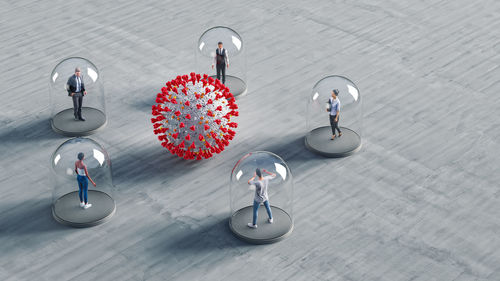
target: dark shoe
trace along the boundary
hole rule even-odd
[[[331,138],[331,140],[334,140],[336,136],[334,134]]]
[[[81,121],[85,121],[86,119],[84,117],[80,116],[79,119]]]
[[[79,119],[77,115],[74,115],[74,120],[76,121],[80,120]]]
[[[341,131],[338,136],[339,137],[343,136],[342,135]]]

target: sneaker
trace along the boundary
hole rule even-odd
[[[90,208],[92,205],[93,204],[88,203],[86,204],[85,204],[83,208],[86,209]]]
[[[80,207],[82,207],[82,209],[85,205],[85,203],[81,202],[80,203]]]
[[[273,222],[273,218],[269,218],[268,221],[268,222],[272,224]]]
[[[255,225],[252,223],[248,223],[247,226],[251,228],[256,229],[257,227],[257,225]]]

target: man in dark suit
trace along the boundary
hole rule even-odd
[[[67,84],[68,95],[72,97],[74,109],[74,115],[75,121],[79,120],[81,121],[85,121],[85,119],[82,115],[81,111],[82,107],[83,96],[87,94],[85,90],[85,86],[82,78],[80,69],[77,67],[75,70],[75,74],[68,79]]]
[[[227,50],[223,48],[223,44],[222,42],[218,42],[218,47],[216,50],[216,56],[214,57],[214,61],[212,65],[212,69],[214,68],[214,64],[216,65],[217,77],[224,85],[225,83],[225,75],[226,65],[229,69],[228,54]],[[221,77],[222,75],[222,79],[221,81]]]

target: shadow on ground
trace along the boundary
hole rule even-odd
[[[246,249],[250,249],[256,245],[249,244],[242,241],[235,237],[230,230],[228,224],[228,219],[224,218],[208,222],[204,225],[193,228],[192,225],[179,221],[174,221],[160,231],[154,234],[154,242],[146,247],[141,249],[146,251],[150,255],[155,257],[162,256],[166,259],[173,259],[177,261],[181,259],[187,258],[191,259],[195,256],[202,256],[208,254],[212,255],[218,252],[223,252],[232,255],[231,253],[244,251]],[[224,257],[226,255],[222,253],[214,256]]]
[[[151,113],[151,109],[152,105],[156,104],[156,96],[159,91],[160,93],[160,88],[156,89],[152,89],[151,87],[145,87],[140,89],[139,89],[133,93],[128,94],[130,95],[125,95],[125,97],[122,101],[129,107],[138,111],[142,111],[147,113]]]
[[[42,118],[32,121],[23,123],[14,127],[9,126],[3,130],[0,134],[0,140],[3,142],[15,143],[30,142],[37,142],[41,140],[61,140],[65,138],[65,137],[54,132],[51,127],[49,119]]]
[[[339,159],[331,158],[326,158],[322,156],[316,154],[312,152],[307,149],[304,143],[304,135],[294,135],[292,136],[287,136],[287,140],[283,140],[278,138],[271,138],[263,145],[258,147],[258,150],[268,151],[276,154],[285,160],[285,161],[293,171],[307,163],[310,164],[309,167],[314,167],[314,162],[321,162],[327,160],[337,161]]]
[[[178,237],[172,237],[166,245],[169,251],[178,252],[194,252],[192,253],[208,252],[243,247],[252,246],[252,245],[244,242],[235,237],[229,228],[228,219],[224,218],[208,224],[199,227],[195,229],[186,229],[179,233]]]
[[[182,174],[191,173],[202,167],[206,166],[208,162],[216,160],[214,159],[205,159],[200,161],[192,160],[186,160],[173,155],[159,144],[154,143],[143,146],[139,146],[135,148],[128,148],[126,154],[122,153],[114,157],[112,162],[113,168],[114,185],[123,184],[140,184],[150,181],[163,181],[169,179],[175,178]]]
[[[43,199],[39,201],[31,200],[14,204],[6,204],[2,206],[2,213],[0,217],[0,224],[2,231],[0,234],[1,237],[10,236],[15,236],[29,234],[38,234],[58,230],[69,229],[59,224],[53,219],[51,211],[51,202],[47,199]]]

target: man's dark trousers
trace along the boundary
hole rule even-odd
[[[74,93],[72,97],[74,109],[74,114],[75,118],[81,118],[82,116],[81,112],[83,97],[83,93],[81,92],[77,92],[79,93]]]
[[[225,63],[221,64],[216,64],[217,78],[218,79],[224,84],[225,84],[225,73],[226,67]],[[221,73],[222,75],[222,81],[221,78]]]
[[[330,115],[330,123],[332,131],[332,135],[335,135],[335,130],[337,130],[340,135],[341,131],[338,126],[339,117],[338,119],[337,117],[337,121],[335,121],[335,117],[337,116],[334,115]]]

